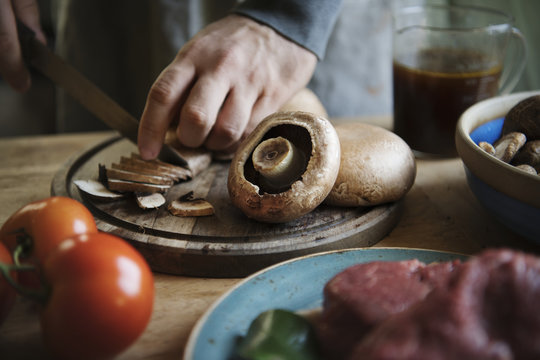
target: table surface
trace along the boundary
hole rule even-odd
[[[397,226],[375,246],[380,247],[407,247],[473,254],[488,247],[505,246],[540,253],[540,247],[532,245],[522,238],[514,234],[498,223],[482,208],[468,188],[462,163],[459,158],[446,159],[417,159],[417,175],[415,184],[403,200],[403,213]],[[0,139],[0,225],[12,214],[26,203],[50,196],[50,187],[54,174],[73,156],[113,135],[112,131],[93,133],[7,138]],[[219,296],[236,284],[241,279],[217,279],[176,276],[155,273],[156,294],[154,311],[150,323],[140,338],[117,359],[180,359],[192,328],[199,318]],[[0,328],[0,353],[2,359],[47,359],[40,335],[38,310],[33,303],[19,297],[13,310]],[[346,119],[373,123],[387,128],[391,120],[387,117],[372,117],[357,119]]]

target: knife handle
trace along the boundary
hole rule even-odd
[[[18,19],[16,19],[16,23],[19,40],[20,45],[24,60],[29,66],[32,59],[35,55],[33,51],[33,43],[36,39],[35,32],[21,21]]]

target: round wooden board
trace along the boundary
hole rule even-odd
[[[398,222],[401,207],[399,202],[370,208],[341,208],[322,205],[312,212],[294,221],[281,224],[266,224],[249,219],[230,203],[226,186],[229,162],[215,162],[207,169],[189,181],[175,185],[165,196],[169,202],[190,191],[194,191],[194,196],[206,198],[215,207],[215,215],[204,217],[177,217],[170,214],[165,206],[152,210],[141,210],[133,197],[107,202],[100,202],[81,194],[74,184],[74,180],[97,179],[99,163],[109,166],[114,162],[119,162],[121,156],[127,156],[136,151],[136,146],[121,137],[113,137],[75,156],[56,173],[51,186],[51,194],[66,196],[79,200],[93,213],[99,229],[119,236],[129,241],[143,254],[154,271],[182,275],[212,277],[242,277],[286,259],[322,251],[371,246],[387,234]]]

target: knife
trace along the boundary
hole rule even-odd
[[[77,70],[51,51],[48,47],[37,40],[33,31],[17,19],[17,28],[23,56],[26,62],[61,87],[90,112],[107,125],[137,145],[138,127],[139,121],[129,113]],[[164,144],[158,157],[162,161],[181,166],[188,167],[187,161],[173,148],[167,144]]]

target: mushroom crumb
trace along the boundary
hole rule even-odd
[[[164,196],[160,193],[154,193],[152,194],[136,194],[136,200],[139,207],[143,209],[153,209],[158,208],[167,202]]]
[[[177,216],[186,217],[191,216],[195,217],[204,216],[209,216],[214,214],[214,209],[211,203],[201,198],[193,198],[193,190],[178,199],[172,202],[168,205],[168,209],[173,215]]]

